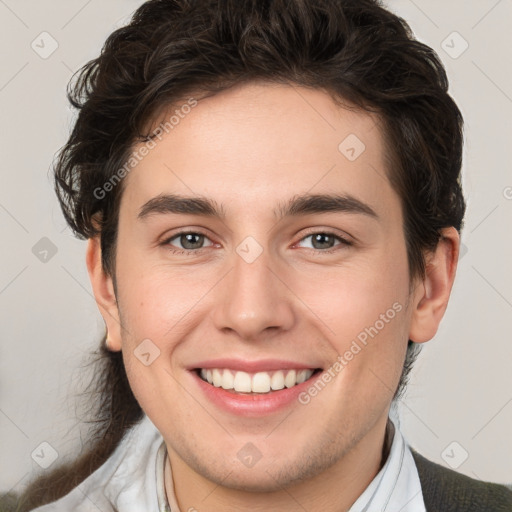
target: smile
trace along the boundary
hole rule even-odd
[[[258,393],[263,394],[281,390],[285,388],[290,388],[303,383],[308,380],[315,374],[322,370],[318,369],[291,369],[263,372],[251,373],[224,368],[203,369],[197,369],[198,374],[202,380],[212,385],[212,386],[236,393]]]

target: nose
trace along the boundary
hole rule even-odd
[[[217,329],[227,332],[235,332],[241,339],[253,341],[265,338],[272,334],[292,329],[295,319],[293,305],[293,294],[285,283],[284,276],[279,275],[278,264],[272,262],[264,251],[256,260],[250,263],[235,253],[234,258],[234,266],[224,279],[213,315],[213,320]]]

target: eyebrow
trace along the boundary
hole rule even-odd
[[[369,205],[350,195],[322,194],[304,194],[292,198],[287,202],[278,206],[273,212],[275,217],[279,220],[289,216],[295,216],[333,212],[340,212],[365,215],[379,220],[378,215]],[[158,214],[182,214],[197,215],[225,219],[225,210],[214,201],[203,197],[188,197],[171,194],[162,194],[147,201],[140,209],[138,216],[138,220],[144,220],[151,216]]]
[[[217,217],[222,219],[226,216],[222,208],[218,207],[216,203],[210,199],[199,197],[187,197],[170,194],[163,194],[153,198],[148,201],[141,207],[138,215],[138,219],[143,220],[150,216],[157,214],[181,214],[200,215],[210,217]]]
[[[331,212],[339,212],[361,214],[378,219],[378,215],[369,205],[358,199],[350,195],[324,194],[307,194],[296,196],[283,205],[274,210],[274,215],[280,219],[290,216],[296,216],[310,214],[317,214]]]

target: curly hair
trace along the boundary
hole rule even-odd
[[[134,144],[149,137],[148,128],[160,113],[191,95],[199,99],[235,86],[257,80],[320,89],[328,93],[338,104],[378,114],[385,143],[389,179],[401,199],[410,278],[425,275],[425,252],[436,248],[442,228],[452,226],[461,231],[465,208],[460,179],[463,139],[463,118],[457,106],[448,93],[448,80],[442,64],[433,49],[415,40],[407,22],[384,8],[378,0],[149,0],[139,7],[128,25],[110,34],[99,56],[85,65],[69,86],[68,99],[79,112],[71,134],[55,162],[55,187],[66,221],[80,239],[100,236],[103,268],[115,280],[115,252],[120,201],[123,191],[123,180],[107,194],[94,193],[124,165]],[[91,449],[65,469],[32,483],[25,496],[25,508],[57,499],[77,485],[108,458],[128,428],[144,415],[131,391],[119,354],[100,349],[101,375],[93,385],[101,399],[95,401],[97,427]],[[395,398],[404,390],[407,374],[418,351],[419,345],[409,342],[404,368]]]

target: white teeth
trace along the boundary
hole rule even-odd
[[[251,376],[245,372],[238,371],[235,375],[234,380],[234,390],[238,392],[251,392],[252,390]]]
[[[222,387],[222,388],[227,390],[235,388],[234,387],[234,377],[230,370],[225,369],[223,372]]]
[[[287,374],[284,380],[285,386],[288,388],[290,388],[296,384],[296,371],[294,370],[290,370]]]
[[[311,378],[314,372],[314,370],[305,370],[306,373],[305,374],[306,378],[305,376],[305,381],[306,381]]]
[[[271,390],[271,379],[268,373],[264,372],[259,372],[254,375],[252,379],[252,392],[267,393]]]
[[[307,380],[307,370],[302,369],[297,372],[297,384],[299,384]]]
[[[308,369],[294,370],[280,370],[272,372],[258,372],[254,374],[226,369],[216,369],[201,369],[200,374],[202,378],[214,386],[228,390],[232,389],[237,392],[252,393],[268,393],[272,390],[277,391],[285,388],[290,388],[307,380],[312,376],[313,370]]]
[[[283,371],[278,371],[273,374],[273,375],[271,379],[271,389],[274,390],[280,390],[284,388],[285,387],[284,380],[284,375]]]
[[[216,387],[221,387],[223,379],[223,376],[221,371],[217,369],[213,369],[212,373],[213,381],[213,385]]]

